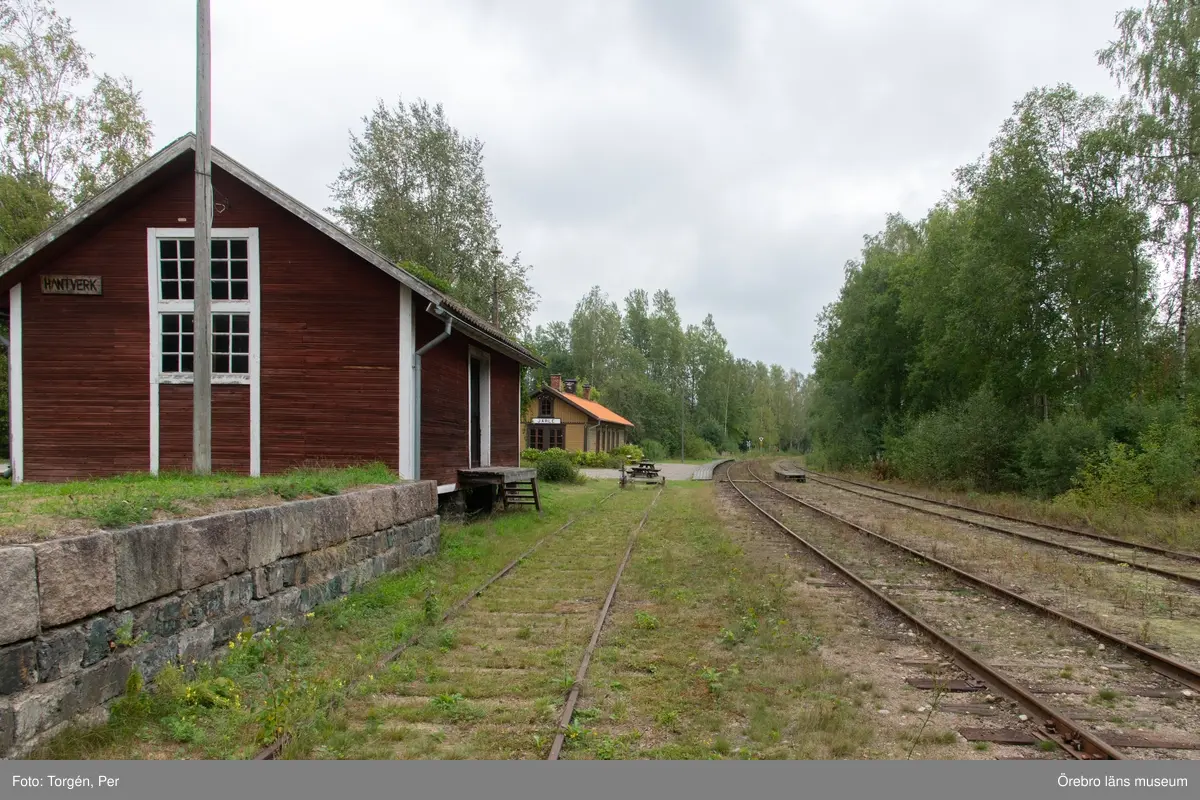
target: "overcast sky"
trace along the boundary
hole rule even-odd
[[[953,168],[980,156],[1017,99],[1033,87],[1068,81],[1085,91],[1116,91],[1094,55],[1114,34],[1114,15],[1137,0],[321,0],[213,0],[213,144],[318,210],[328,206],[328,186],[347,159],[349,134],[380,98],[442,102],[453,126],[485,142],[485,163],[506,252],[523,254],[542,302],[533,323],[567,318],[590,285],[598,284],[619,302],[631,288],[670,289],[687,323],[712,313],[735,355],[809,371],[816,314],[838,294],[844,262],[857,256],[864,235],[881,229],[889,211],[920,218],[950,185]],[[97,71],[129,74],[141,92],[160,146],[194,128],[195,0],[57,0],[56,7],[72,19]]]

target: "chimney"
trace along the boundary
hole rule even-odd
[[[550,386],[553,390],[560,391],[562,390],[562,376],[559,374],[552,374],[550,377]]]
[[[583,399],[591,401],[591,392],[592,388],[590,384],[584,384],[582,388],[582,395]]]
[[[576,394],[577,379],[568,379],[563,382],[563,392],[573,395]]]

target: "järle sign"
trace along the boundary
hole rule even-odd
[[[44,275],[41,280],[42,292],[46,294],[87,295],[102,295],[102,290],[101,276],[56,276]]]

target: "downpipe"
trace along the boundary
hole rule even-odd
[[[414,432],[413,441],[414,459],[413,480],[420,480],[421,431],[422,409],[422,386],[421,382],[422,370],[422,356],[444,341],[452,334],[453,318],[444,310],[440,304],[430,303],[426,311],[442,320],[445,325],[444,331],[415,352],[413,365],[415,398],[414,411]]]

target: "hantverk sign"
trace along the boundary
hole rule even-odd
[[[531,420],[531,424],[540,425],[556,425],[561,424],[561,419],[557,418],[535,418]]]
[[[100,276],[60,276],[44,275],[41,279],[42,293],[47,294],[80,295],[93,295],[97,296],[102,294],[102,282]]]

